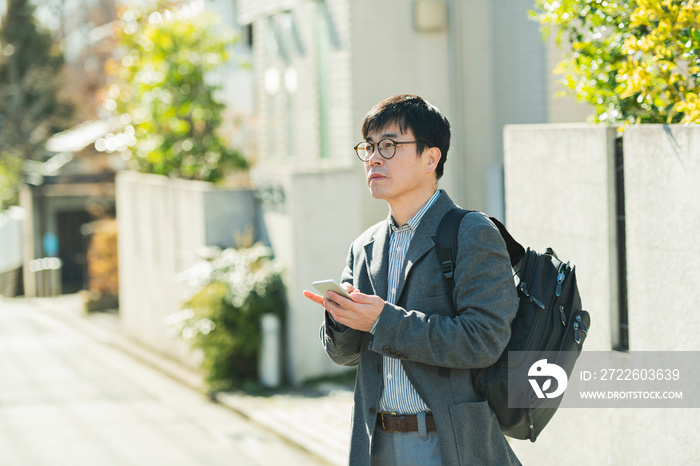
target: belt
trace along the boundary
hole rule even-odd
[[[418,432],[418,419],[417,415],[397,415],[394,413],[384,412],[380,412],[377,418],[377,425],[387,432]],[[428,432],[435,432],[437,431],[434,418],[431,412],[427,412],[425,419]]]

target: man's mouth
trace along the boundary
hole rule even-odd
[[[385,178],[385,175],[380,174],[376,173],[373,173],[369,175],[368,180],[371,181]]]

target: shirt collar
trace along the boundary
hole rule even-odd
[[[389,222],[392,233],[403,228],[406,228],[415,231],[423,217],[428,210],[433,205],[440,195],[442,190],[438,189],[416,214],[404,225],[400,227],[397,226],[391,214],[389,216]]]

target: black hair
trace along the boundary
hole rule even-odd
[[[449,147],[451,134],[449,121],[438,108],[418,96],[412,95],[397,95],[388,98],[377,104],[367,113],[362,124],[362,134],[365,140],[370,133],[380,131],[390,125],[395,123],[403,133],[410,129],[416,139],[426,143],[416,145],[420,155],[427,147],[437,147],[441,152],[441,158],[435,171],[438,179],[442,177]]]

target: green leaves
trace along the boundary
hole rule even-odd
[[[22,157],[10,151],[0,151],[0,213],[8,207],[18,203],[18,198],[20,175],[22,167]]]
[[[194,294],[185,304],[183,310],[170,316],[167,322],[172,334],[191,340],[193,347],[202,350],[204,356],[202,366],[206,373],[206,381],[212,390],[239,388],[248,382],[257,380],[257,364],[261,338],[260,322],[263,315],[267,313],[283,317],[286,304],[281,264],[272,258],[270,250],[260,245],[249,248],[220,250],[216,248],[207,250],[201,263],[191,270],[189,285]]]
[[[0,26],[0,210],[17,203],[20,175],[23,159],[43,160],[46,155],[45,143],[53,133],[66,129],[71,125],[72,107],[58,97],[62,82],[60,75],[64,62],[58,46],[47,31],[41,30],[34,17],[34,7],[29,0],[10,0]]]
[[[144,6],[142,1],[127,7],[121,12],[118,25],[122,57],[107,65],[116,82],[105,92],[105,107],[118,115],[125,126],[125,132],[132,133],[131,144],[119,149],[132,168],[141,171],[175,177],[208,181],[218,181],[230,170],[248,169],[248,162],[239,152],[230,148],[218,132],[224,106],[213,97],[218,88],[207,81],[206,74],[229,60],[227,48],[235,42],[234,36],[218,24],[216,17],[205,12],[196,13],[179,5],[160,0]]]
[[[541,25],[544,37],[552,30],[557,30],[557,42],[567,41],[571,50],[555,71],[564,75],[561,83],[580,101],[589,102],[595,109],[594,121],[610,123],[700,123],[700,108],[698,102],[700,67],[700,2],[671,0],[571,0],[550,1],[536,0],[533,16]]]

